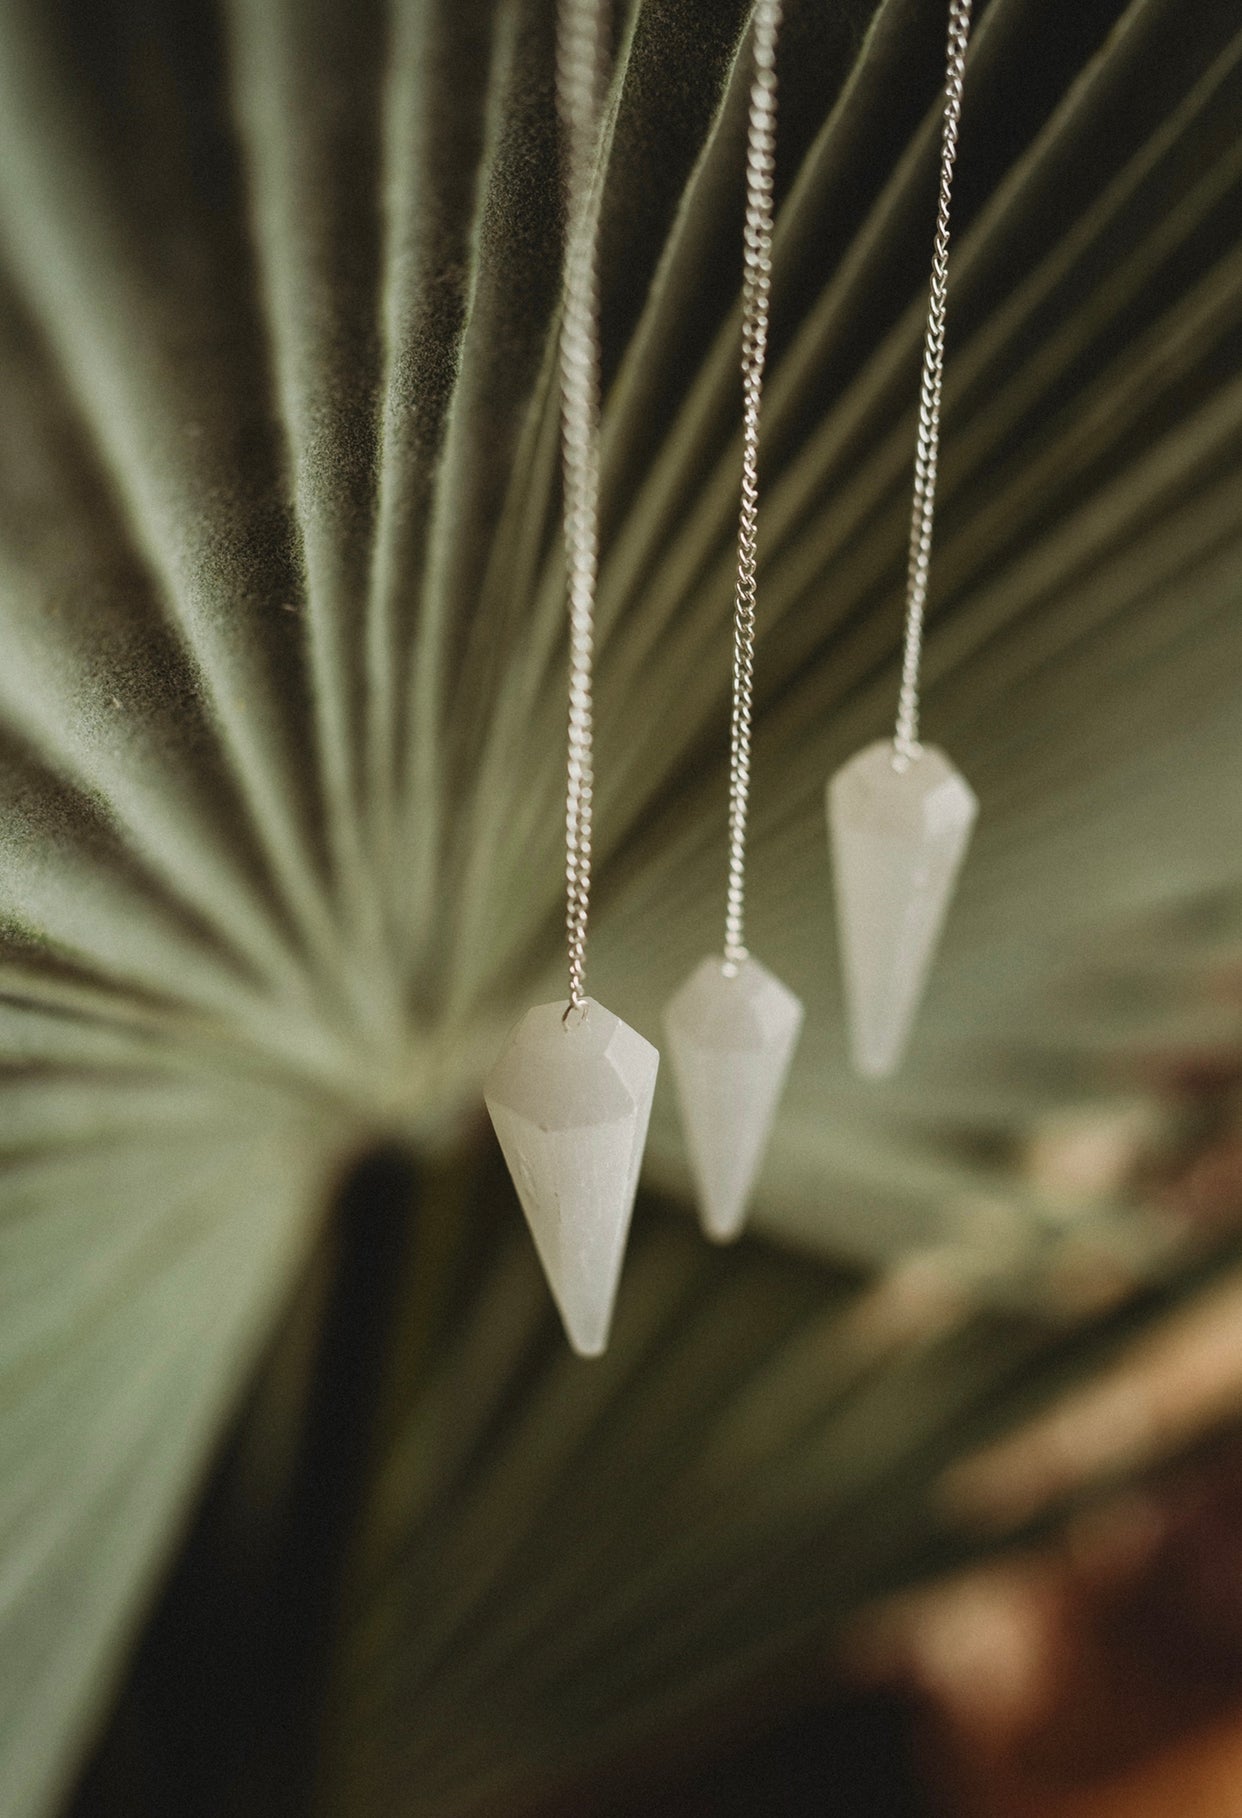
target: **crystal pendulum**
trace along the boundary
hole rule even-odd
[[[701,962],[666,1006],[665,1029],[704,1231],[716,1241],[727,1242],[739,1236],[804,1016],[800,1001],[772,974],[748,956],[731,962],[712,955]]]
[[[561,0],[557,82],[568,142],[570,222],[560,346],[570,658],[566,857],[569,999],[530,1009],[512,1032],[484,1086],[487,1107],[572,1347],[584,1357],[605,1350],[638,1181],[658,1066],[655,1047],[585,994],[584,979],[590,884],[593,775],[592,696],[593,613],[598,559],[598,380],[597,281],[590,204],[603,24],[597,0]]]
[[[641,1165],[658,1064],[656,1048],[593,999],[582,999],[576,1007],[560,1002],[532,1007],[513,1031],[485,1084],[487,1107],[570,1342],[580,1355],[595,1356],[605,1349]]]
[[[866,747],[836,773],[828,789],[846,999],[854,1065],[864,1076],[888,1076],[899,1063],[921,995],[978,807],[970,787],[939,750],[927,746],[907,762],[895,761],[893,744],[883,740]]]
[[[938,209],[921,384],[909,557],[903,668],[895,737],[861,750],[838,771],[827,786],[829,836],[833,855],[839,934],[852,1056],[856,1071],[874,1078],[892,1073],[902,1058],[977,812],[974,792],[942,753],[918,740],[918,677],[932,540],[944,357],[950,194],[960,118],[971,0],[950,0]]]
[[[724,956],[704,958],[670,1001],[665,1014],[666,1033],[702,1222],[709,1238],[732,1241],[741,1231],[802,1022],[802,1004],[783,984],[748,955],[742,936],[746,817],[749,791],[756,582],[757,467],[759,419],[769,315],[776,90],[775,55],[781,0],[758,0],[754,17],[755,73],[750,97],[742,325],[742,367],[744,390],[743,466],[734,626],[733,714],[731,731],[729,868]]]

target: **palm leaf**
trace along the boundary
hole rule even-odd
[[[981,795],[981,824],[910,1064],[891,1086],[863,1088],[844,1067],[822,829],[823,779],[890,718],[937,130],[943,9],[927,0],[791,0],[783,45],[774,339],[766,419],[751,940],[808,1003],[808,1024],[748,1241],[726,1257],[702,1251],[680,1209],[687,1178],[667,1092],[660,1097],[613,1351],[590,1369],[568,1358],[478,1111],[480,1078],[517,1009],[558,986],[564,655],[553,355],[561,252],[549,0],[196,0],[61,10],[10,0],[0,10],[0,1292],[0,1809],[19,1818],[56,1810],[108,1708],[230,1419],[249,1406],[233,1469],[255,1507],[285,1467],[254,1382],[300,1382],[275,1420],[287,1440],[305,1414],[315,1346],[271,1352],[272,1333],[304,1297],[324,1218],[357,1160],[394,1141],[415,1159],[415,1243],[390,1295],[338,1580],[324,1592],[323,1681],[306,1711],[317,1810],[508,1812],[753,1686],[861,1603],[969,1548],[936,1499],[940,1471],[1196,1285],[1178,1237],[1124,1181],[1067,1206],[1026,1161],[1048,1118],[1135,1106],[1163,1129],[1146,1061],[1236,1040],[1236,1012],[1211,992],[1239,938],[1242,370],[1238,19],[1215,0],[988,0],[972,46],[958,201],[926,719]],[[651,1035],[672,986],[720,938],[731,568],[739,452],[736,363],[747,7],[644,0],[620,17],[601,168],[606,552],[600,592],[598,875],[592,989]],[[1125,1316],[1065,1314],[1066,1258],[1105,1257],[1139,1295]]]

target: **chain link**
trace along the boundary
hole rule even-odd
[[[945,344],[951,188],[958,141],[972,0],[950,0],[937,216],[920,391],[908,564],[903,662],[894,745],[894,763],[903,770],[919,753],[919,675],[931,553],[939,447]]]
[[[598,566],[599,417],[598,273],[591,188],[604,48],[604,7],[595,0],[560,0],[556,89],[566,140],[568,218],[564,297],[559,349],[564,483],[564,529],[569,617],[569,717],[566,810],[566,914],[570,1008],[581,1008],[585,1000],[585,964],[590,892],[593,795],[593,619]],[[783,0],[757,0],[754,15],[754,68],[748,120],[742,309],[743,450],[735,607],[725,959],[731,969],[745,960],[744,925],[745,844],[751,770],[757,557],[759,428],[770,319],[777,84],[774,64]],[[956,157],[972,0],[950,0],[938,206],[920,393],[908,570],[904,651],[894,750],[902,767],[918,754],[918,682],[932,542],[943,380],[952,174]]]
[[[769,336],[777,95],[775,63],[783,0],[756,0],[753,31],[754,71],[749,101],[743,263],[741,366],[743,389],[743,456],[737,545],[729,797],[729,847],[725,934],[725,969],[731,973],[748,957],[744,939],[745,848],[751,765],[757,560],[758,458],[762,390]]]
[[[568,739],[566,807],[566,914],[569,1014],[585,1004],[585,971],[590,892],[593,795],[593,622],[598,566],[600,359],[598,332],[598,275],[592,178],[600,114],[606,9],[601,0],[560,0],[557,39],[557,97],[565,144],[567,216],[564,288],[559,345],[563,475],[563,518],[569,626]]]

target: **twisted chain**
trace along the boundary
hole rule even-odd
[[[559,350],[563,476],[563,519],[569,623],[569,698],[566,810],[566,921],[570,1010],[581,1009],[585,1001],[585,964],[590,891],[593,790],[593,627],[598,558],[600,360],[598,336],[598,275],[591,193],[603,63],[605,6],[598,0],[560,0],[557,39],[557,100],[566,145],[567,237]]]
[[[725,934],[725,968],[731,972],[748,957],[744,941],[744,884],[746,831],[751,765],[757,555],[758,457],[762,389],[769,335],[777,93],[775,57],[783,0],[757,0],[754,15],[754,72],[749,101],[743,265],[741,364],[743,387],[743,457],[737,545],[729,798],[729,847]]]
[[[950,0],[938,204],[920,392],[908,564],[903,662],[894,744],[895,762],[902,770],[919,752],[919,672],[932,543],[944,363],[951,189],[961,115],[965,61],[970,28],[972,0]]]

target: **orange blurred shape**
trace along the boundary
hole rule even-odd
[[[960,1818],[1239,1818],[1242,1813],[1242,1712],[1242,1708],[1185,1736],[1119,1772],[1075,1786],[1051,1786],[1003,1768],[977,1769],[963,1778],[954,1807]]]

